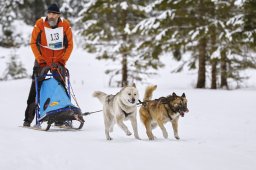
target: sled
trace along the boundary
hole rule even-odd
[[[65,84],[58,80],[56,78],[52,72],[39,76],[35,76],[36,98],[36,107],[35,111],[36,119],[36,127],[43,130],[48,131],[51,127],[51,126],[60,122],[65,125],[69,125],[67,127],[71,129],[77,129],[77,130],[82,128],[84,124],[84,120],[82,114],[81,109],[71,103],[71,93],[70,88],[71,88],[69,72],[66,68],[65,73],[65,77],[61,77]],[[41,85],[39,90],[39,79],[44,75],[43,80],[40,81]],[[73,122],[76,122],[76,126],[73,125]]]

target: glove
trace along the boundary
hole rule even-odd
[[[43,63],[39,63],[39,67],[43,67],[47,66],[47,63],[45,62],[41,62]]]
[[[66,71],[65,66],[58,62],[54,63],[52,63],[51,66],[53,69],[54,71],[54,69],[58,70],[61,74],[65,74],[65,69]]]
[[[37,67],[33,70],[36,72],[34,72],[38,78],[38,81],[40,81],[44,80],[45,76],[50,69],[50,67],[49,66],[45,66],[43,67]]]
[[[51,67],[57,69],[60,67],[63,67],[60,63],[56,62],[57,63],[53,63],[52,62]]]
[[[57,62],[63,66],[65,66],[66,61],[62,59]]]

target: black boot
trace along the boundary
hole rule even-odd
[[[24,121],[23,126],[26,127],[30,127],[31,122],[30,124],[30,122]]]

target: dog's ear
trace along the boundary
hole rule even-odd
[[[122,87],[127,87],[128,85],[128,83],[127,82],[123,82],[121,83]]]
[[[173,92],[172,95],[174,97],[176,97],[177,96],[175,92]]]
[[[182,97],[186,97],[185,92],[184,94],[183,92]]]

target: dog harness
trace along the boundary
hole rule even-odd
[[[171,116],[169,114],[168,107],[167,109],[166,104],[164,104],[164,108],[165,108],[168,116],[170,120],[172,120]],[[167,104],[169,108],[173,111],[169,105],[170,104]]]
[[[158,99],[153,100],[155,101],[163,104],[165,109],[167,113],[167,115],[170,120],[173,120],[169,113],[169,109],[170,110],[175,113],[177,112],[172,108],[172,107],[169,102],[170,100],[168,98],[164,97],[161,97]],[[146,106],[149,101],[142,101],[144,102],[139,101],[141,105],[142,104],[145,108]]]
[[[133,113],[134,112],[128,113],[121,109],[123,113],[125,116],[126,117],[127,117]]]

